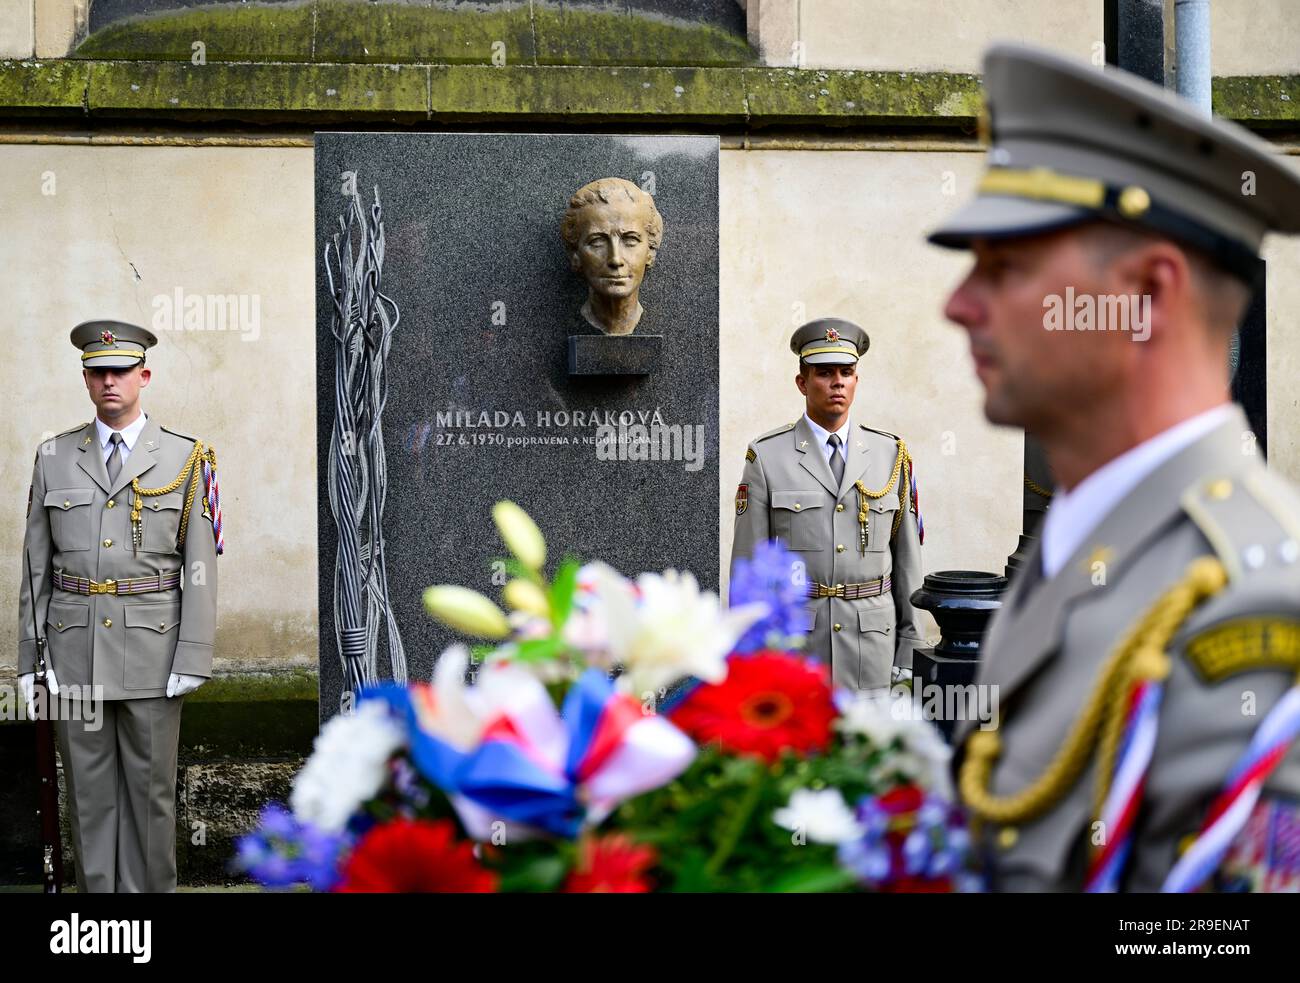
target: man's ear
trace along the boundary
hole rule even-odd
[[[807,395],[807,390],[806,381],[801,371],[795,378],[797,387],[802,395]]]
[[[1118,260],[1124,275],[1126,287],[1139,297],[1139,304],[1145,305],[1149,297],[1150,323],[1145,326],[1160,337],[1183,316],[1194,286],[1191,269],[1185,253],[1172,243],[1157,241]]]
[[[581,264],[577,249],[569,249],[567,251],[571,270],[578,273],[581,269]]]
[[[140,381],[141,388],[147,387],[151,378],[151,370],[147,367],[141,368]]]

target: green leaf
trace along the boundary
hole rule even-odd
[[[530,569],[513,556],[509,556],[493,561],[502,563],[506,572],[510,574],[510,576],[533,582],[538,582],[538,574]]]
[[[557,630],[563,627],[571,613],[577,585],[577,576],[580,565],[578,561],[571,557],[566,557],[557,571],[549,595],[552,622]]]
[[[521,642],[516,646],[515,657],[518,661],[528,663],[545,661],[557,658],[566,649],[562,639],[551,637],[537,639],[532,639]]]
[[[537,858],[513,870],[503,871],[498,887],[499,893],[524,892],[548,892],[556,890],[562,883],[568,871],[568,866],[562,858],[555,856]]]
[[[775,893],[821,893],[842,891],[853,886],[855,882],[854,873],[835,865],[826,865],[798,869],[779,878],[771,884],[768,890]]]

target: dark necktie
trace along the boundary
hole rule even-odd
[[[120,433],[115,432],[110,435],[110,442],[113,448],[106,462],[108,476],[111,484],[115,483],[122,467],[122,438]]]
[[[837,485],[842,484],[846,463],[843,456],[840,452],[840,437],[836,434],[831,434],[828,440],[831,449],[830,466]]]

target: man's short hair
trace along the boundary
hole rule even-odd
[[[1252,288],[1239,277],[1222,266],[1201,250],[1155,232],[1113,222],[1098,221],[1084,227],[1085,239],[1089,242],[1094,259],[1102,266],[1120,255],[1153,241],[1164,241],[1176,246],[1187,258],[1197,290],[1203,300],[1206,320],[1217,331],[1230,335],[1239,328],[1252,298]]]

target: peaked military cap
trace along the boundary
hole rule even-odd
[[[157,344],[157,337],[151,332],[138,326],[114,320],[94,320],[81,323],[73,329],[70,336],[72,344],[82,351],[82,362],[84,368],[125,368],[133,366],[144,360],[146,350]]]
[[[790,347],[802,360],[812,364],[854,364],[869,348],[869,339],[865,330],[851,322],[836,318],[823,318],[806,323],[796,330],[791,338]]]
[[[1206,253],[1216,264],[1249,282],[1258,275],[1260,247],[1265,231],[1300,232],[1300,178],[1266,142],[1234,123],[1201,114],[1195,106],[1156,85],[1120,70],[1105,70],[1022,45],[1002,44],[991,47],[984,58],[985,123],[991,143],[986,173],[973,200],[929,236],[931,243],[952,248],[968,248],[973,238],[995,239],[1048,232],[1097,218],[1144,227]]]

